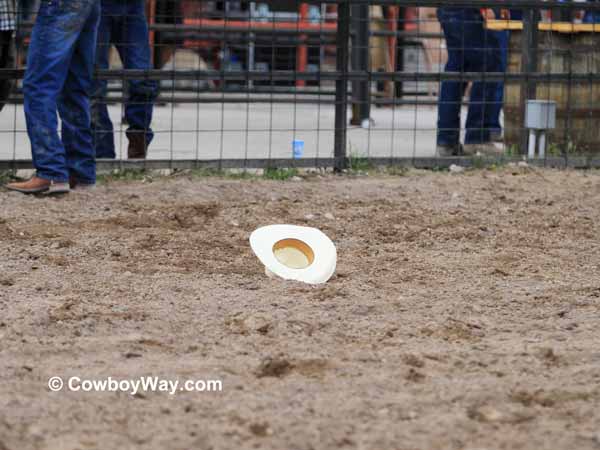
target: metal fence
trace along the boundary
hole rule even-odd
[[[524,120],[528,100],[553,101],[557,118],[552,128],[548,115],[535,137],[545,136],[543,154],[531,158],[532,163],[560,166],[600,167],[600,44],[600,2],[444,0],[352,0],[325,2],[273,1],[269,2],[149,1],[144,5],[149,34],[146,42],[112,41],[100,45],[126,51],[134,46],[149,44],[153,68],[138,69],[120,60],[114,49],[109,52],[110,69],[97,69],[96,78],[108,82],[107,89],[94,92],[94,105],[106,105],[114,128],[115,159],[99,159],[99,169],[122,167],[165,168],[213,167],[218,168],[320,167],[343,169],[354,159],[365,158],[374,163],[434,167],[447,166],[454,163],[474,164],[476,160],[461,153],[451,156],[441,155],[437,142],[441,85],[445,82],[457,82],[461,89],[495,85],[504,96],[493,100],[503,108],[502,135],[495,135],[495,160],[521,159],[529,151],[534,136]],[[468,70],[468,63],[459,71],[444,71],[448,50],[436,11],[449,7],[476,10],[493,7],[495,16],[480,24],[486,37],[498,32],[509,36],[504,70]],[[31,168],[30,151],[22,108],[22,95],[17,88],[0,116],[0,169]],[[145,102],[153,106],[152,128],[154,136],[145,159],[128,159],[128,107]],[[25,70],[28,38],[34,16],[19,10],[17,66],[0,69],[0,79],[21,79]],[[150,100],[132,100],[131,91],[139,81],[159,84],[161,94]],[[487,109],[490,99],[470,101],[461,94],[459,111],[464,117],[469,106]],[[464,141],[465,117],[454,130]],[[488,48],[487,43],[464,43],[477,51]],[[502,14],[505,8],[519,13],[519,21]],[[95,136],[110,131],[95,124]],[[482,123],[475,128],[486,130],[492,125]]]

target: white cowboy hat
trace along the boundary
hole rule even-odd
[[[287,280],[293,280],[313,284],[319,284],[327,282],[335,272],[337,257],[336,247],[330,239],[322,232],[315,228],[287,225],[273,225],[259,228],[250,235],[250,242],[252,249],[261,262],[265,265],[267,275],[273,274]]]

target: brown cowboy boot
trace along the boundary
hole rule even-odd
[[[26,194],[37,194],[41,193],[48,194],[58,194],[67,193],[70,191],[68,183],[62,183],[44,179],[36,176],[34,176],[27,181],[10,183],[6,185],[7,189],[20,192]]]
[[[147,146],[145,134],[144,132],[131,132],[126,134],[129,140],[128,153],[128,159],[145,159],[147,154]]]

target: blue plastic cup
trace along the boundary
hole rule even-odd
[[[303,157],[304,149],[304,144],[305,144],[303,140],[293,140],[292,144],[293,150],[293,158],[295,159],[299,159]]]

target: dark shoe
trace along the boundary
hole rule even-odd
[[[31,177],[28,181],[11,183],[6,185],[7,189],[27,194],[37,194],[41,193],[48,194],[58,194],[67,193],[70,191],[68,183],[62,183],[44,179],[36,176]]]
[[[127,134],[129,142],[128,151],[128,159],[145,159],[147,154],[147,145],[146,140],[145,133],[141,132],[137,133],[133,132]]]
[[[442,145],[438,144],[436,148],[436,153],[437,157],[447,157],[458,156],[462,154],[462,148],[461,144],[451,145]]]
[[[85,183],[79,182],[76,178],[72,177],[70,177],[69,182],[69,186],[71,190],[92,190],[94,189],[96,185],[92,183]]]

